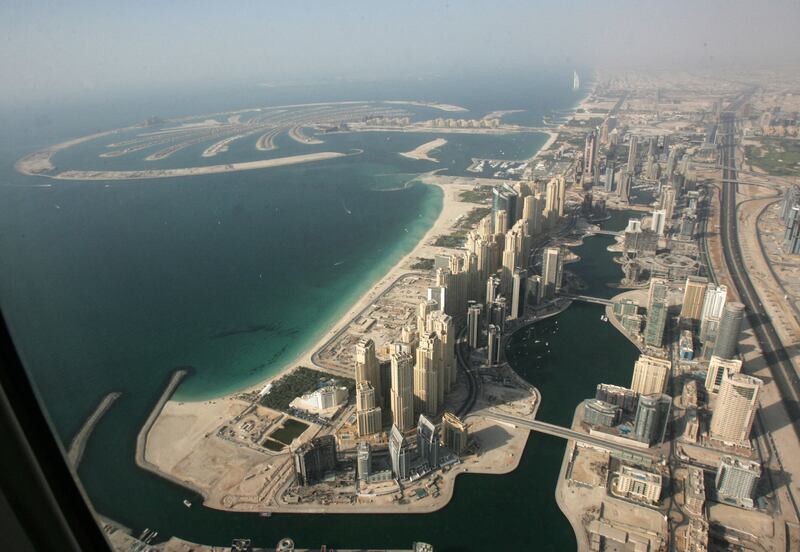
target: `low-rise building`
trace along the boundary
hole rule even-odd
[[[615,494],[637,501],[652,504],[657,504],[660,498],[662,487],[662,478],[660,474],[650,472],[630,466],[622,465],[620,470],[617,474],[612,489]]]

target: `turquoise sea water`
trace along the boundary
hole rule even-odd
[[[307,151],[365,149],[362,155],[307,165],[177,179],[104,182],[53,181],[16,174],[11,165],[23,154],[67,138],[136,122],[148,114],[181,115],[186,107],[153,100],[121,114],[113,104],[94,106],[95,120],[80,119],[74,110],[44,127],[23,126],[26,120],[4,115],[7,129],[21,124],[13,143],[3,134],[0,192],[0,302],[22,355],[60,436],[67,442],[103,395],[115,389],[124,393],[97,427],[80,468],[80,477],[98,511],[138,530],[148,527],[203,543],[227,544],[232,536],[249,536],[266,546],[289,534],[302,546],[406,546],[415,539],[437,543],[437,550],[485,550],[499,535],[517,548],[534,541],[543,550],[564,550],[574,546],[574,536],[551,499],[564,442],[540,435],[529,441],[520,469],[508,476],[460,477],[453,502],[441,512],[424,516],[278,516],[268,519],[181,506],[189,492],[136,468],[133,459],[135,435],[175,366],[193,365],[195,372],[178,390],[179,399],[208,398],[252,384],[275,372],[312,343],[362,293],[421,238],[441,209],[441,194],[436,188],[407,184],[417,174],[444,166],[457,175],[473,156],[524,158],[541,146],[543,135],[447,137],[450,143],[435,153],[442,165],[397,156],[429,140],[432,136],[385,133],[335,135]],[[519,82],[511,80],[466,87],[460,82],[395,83],[269,93],[274,103],[363,98],[416,98],[462,104],[477,116],[492,110],[526,108],[513,122],[538,125],[545,112],[566,109],[580,98],[569,90],[570,69],[562,82],[557,71]],[[586,390],[551,386],[552,377],[571,378],[582,369],[589,389],[591,376],[622,380],[629,369],[627,340],[618,335],[619,352],[612,352],[602,370],[592,368],[591,357],[561,356],[552,374],[521,367],[544,392],[543,417],[562,424]],[[590,306],[575,306],[558,318],[571,331],[560,334],[565,350],[586,331],[610,332]],[[244,95],[223,99],[199,98],[195,114],[253,105],[258,98]],[[583,279],[601,283],[613,275],[609,255],[586,240],[595,262]],[[105,166],[89,146],[57,156],[62,166]],[[250,154],[243,142],[218,159],[230,162]],[[288,155],[304,147],[283,137],[277,141]]]

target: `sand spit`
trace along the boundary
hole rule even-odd
[[[213,144],[202,152],[202,157],[212,157],[220,153],[228,151],[228,146],[235,141],[253,134],[258,131],[243,133],[228,137]]]
[[[400,155],[411,159],[431,161],[434,162],[438,162],[438,159],[429,156],[428,153],[446,144],[447,140],[443,138],[438,138],[421,145],[415,149],[411,151],[403,153],[400,153]]]
[[[310,154],[291,156],[279,158],[229,164],[168,169],[153,169],[133,171],[67,171],[52,175],[42,175],[51,178],[63,180],[128,180],[179,177],[242,171],[260,169],[319,161],[349,156],[357,153],[348,154],[336,152],[319,152]]]
[[[302,126],[294,126],[287,134],[294,140],[300,143],[308,145],[320,144],[325,143],[318,139],[311,137],[305,135],[302,131]]]
[[[265,133],[259,137],[256,143],[256,149],[259,151],[269,151],[277,149],[277,147],[274,143],[274,139],[276,135],[280,133],[282,129],[278,128],[277,129],[273,129]]]
[[[19,172],[23,174],[36,176],[48,171],[54,170],[55,168],[50,159],[52,155],[58,151],[63,150],[78,144],[129,129],[127,128],[102,132],[74,139],[60,143],[43,150],[38,151],[24,157],[15,163],[15,169]]]
[[[410,105],[433,108],[448,112],[465,112],[470,110],[457,105],[432,102],[397,100],[392,100],[390,101],[385,101],[382,103],[393,105]]]

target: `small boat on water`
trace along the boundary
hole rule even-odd
[[[188,508],[192,507],[192,503],[187,499],[184,499],[183,502],[184,506],[185,506]]]
[[[272,516],[272,512],[263,512],[259,514],[262,517],[264,517],[268,518]]]
[[[601,315],[600,319],[604,322],[608,322],[608,317],[605,315]]]

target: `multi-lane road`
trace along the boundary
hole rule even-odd
[[[736,166],[736,146],[735,109],[740,102],[735,102],[734,109],[724,112],[721,117],[721,143],[722,189],[720,213],[720,236],[724,259],[732,282],[737,291],[742,303],[746,306],[748,320],[760,344],[766,361],[777,386],[790,419],[794,421],[793,427],[796,434],[800,439],[800,426],[796,422],[800,417],[800,380],[766,311],[756,292],[746,268],[737,234],[737,219],[736,196],[738,181],[738,172]]]

